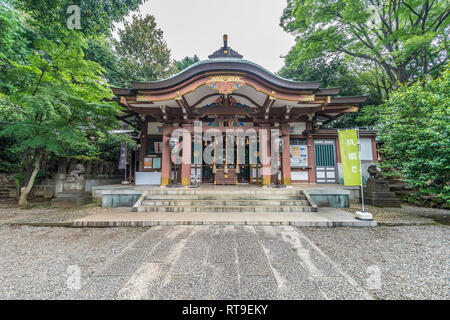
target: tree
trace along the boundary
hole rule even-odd
[[[326,0],[311,1],[307,0],[289,0],[281,20],[281,25],[284,29],[297,37],[296,49],[298,60],[307,62],[325,54],[333,54],[337,56],[344,56],[357,61],[357,66],[360,71],[374,70],[378,68],[375,79],[380,87],[386,87],[394,89],[398,82],[403,83],[416,81],[426,74],[433,72],[438,72],[447,61],[449,49],[448,42],[449,21],[448,16],[450,11],[448,1],[442,0]]]
[[[119,59],[113,48],[112,41],[111,39],[103,37],[97,37],[88,39],[87,40],[87,47],[84,49],[85,53],[85,59],[90,60],[96,62],[102,66],[105,71],[103,75],[106,80],[110,85],[118,87],[122,86],[126,86],[127,82],[128,81],[124,80],[125,76],[123,69],[121,66]]]
[[[20,13],[13,9],[5,3],[0,1],[0,30],[3,30],[0,33],[0,74],[2,75],[6,74],[11,67],[14,61],[24,62],[24,58],[30,51],[30,47],[31,36],[29,31],[26,27],[25,20],[21,17]],[[13,82],[0,75],[0,98],[5,95],[14,91],[14,86]]]
[[[123,21],[124,17],[131,11],[136,11],[145,0],[123,0],[105,1],[99,0],[95,1],[91,0],[10,0],[20,9],[27,13],[37,21],[45,22],[46,24],[56,26],[66,26],[67,20],[71,14],[67,12],[68,6],[75,5],[80,8],[80,17],[81,27],[80,31],[85,35],[110,34],[114,23]]]
[[[129,152],[136,147],[136,142],[129,137],[131,136],[124,134],[104,134],[99,137],[97,144],[98,148],[103,160],[110,161],[118,161],[120,157],[121,145],[123,143],[127,143],[127,148]]]
[[[324,125],[324,127],[342,128],[363,127],[369,127],[374,125],[376,118],[368,116],[368,112],[373,110],[372,106],[382,103],[382,95],[373,88],[367,80],[368,74],[358,74],[352,69],[350,64],[343,58],[330,55],[325,55],[306,61],[297,59],[298,53],[294,46],[285,58],[285,64],[278,74],[285,78],[300,81],[313,81],[320,80],[322,87],[329,88],[336,87],[340,88],[339,96],[355,96],[368,95],[368,99],[358,112],[346,114]]]
[[[63,156],[84,154],[95,155],[96,148],[92,141],[99,132],[104,132],[116,125],[115,114],[118,110],[117,104],[104,101],[111,98],[112,94],[101,77],[103,70],[97,63],[84,59],[84,50],[86,43],[81,33],[75,31],[44,26],[31,19],[27,23],[33,32],[30,48],[22,59],[17,61],[10,59],[6,74],[2,75],[2,82],[9,83],[12,88],[7,95],[3,95],[0,102],[1,128],[0,137],[9,137],[21,143],[10,148],[12,152],[20,153],[27,169],[25,184],[21,191],[19,205],[27,204],[27,197],[33,186],[43,158],[50,155]]]
[[[133,15],[130,23],[125,21],[124,30],[118,30],[119,40],[115,42],[115,48],[120,59],[125,81],[150,81],[165,78],[175,73],[176,69],[170,58],[170,52],[163,38],[163,31],[157,27],[155,19],[151,14],[144,17],[141,15]]]
[[[200,61],[199,57],[196,55],[192,56],[194,57],[189,57],[187,56],[182,59],[178,61],[175,61],[175,65],[177,69],[178,72],[180,72],[192,65]]]
[[[321,86],[326,88],[335,87],[340,87],[340,95],[350,96],[363,94],[362,84],[359,78],[348,66],[342,58],[334,57],[320,56],[309,61],[308,62],[297,59],[298,53],[295,47],[293,47],[285,58],[285,64],[278,74],[282,77],[289,79],[300,81],[321,81]]]
[[[429,77],[425,78],[424,83],[415,83],[410,86],[402,85],[381,108],[378,126],[380,140],[383,144],[381,151],[384,155],[384,164],[400,171],[410,185],[424,194],[436,194],[446,202],[450,202],[450,65],[448,65],[441,77],[434,79]]]

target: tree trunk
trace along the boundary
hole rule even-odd
[[[18,206],[26,206],[27,204],[27,197],[33,186],[38,172],[39,172],[40,166],[41,155],[40,151],[36,151],[36,153],[33,166],[33,170],[31,175],[26,186],[27,187],[22,188],[18,204],[20,205]]]

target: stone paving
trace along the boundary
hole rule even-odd
[[[137,238],[126,248],[92,276],[85,287],[69,298],[82,299],[110,298],[123,299],[338,299],[369,299],[373,297],[355,281],[350,274],[346,273],[333,262],[299,230],[289,226],[274,227],[270,226],[228,226],[181,226],[167,227],[159,226],[150,229]]]
[[[146,227],[150,226],[185,225],[249,225],[253,226],[262,225],[287,225],[303,227],[376,227],[377,221],[365,221],[356,219],[355,215],[341,209],[335,208],[319,208],[317,212],[267,212],[263,213],[253,212],[206,212],[202,213],[194,212],[131,212],[125,208],[108,208],[110,209],[90,215],[72,221],[72,225],[78,227],[130,227],[135,226]]]
[[[251,226],[229,225],[191,226],[158,226],[149,228],[75,228],[14,226],[0,225],[0,299],[373,299],[449,299],[449,227],[440,225],[364,228],[298,228],[291,226]],[[374,265],[380,271],[381,279],[380,288],[371,287]]]

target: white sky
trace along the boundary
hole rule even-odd
[[[222,34],[228,34],[228,45],[233,49],[244,55],[244,59],[252,61],[264,67],[273,72],[277,72],[283,65],[284,60],[280,57],[286,55],[295,42],[293,37],[282,30],[278,23],[286,4],[286,0],[149,0],[140,7],[141,14],[151,14],[155,16],[159,28],[163,30],[165,39],[174,59],[178,60],[186,56],[192,56],[196,53],[203,61],[210,54],[221,47],[223,43]]]

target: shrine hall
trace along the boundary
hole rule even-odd
[[[339,95],[340,88],[322,88],[319,81],[295,81],[282,78],[260,66],[244,59],[242,55],[228,46],[228,39],[225,34],[222,47],[210,55],[207,60],[198,62],[170,78],[146,82],[131,82],[131,88],[113,88],[116,99],[125,110],[118,118],[127,123],[137,123],[139,131],[138,151],[132,156],[131,173],[136,185],[159,185],[163,187],[174,185],[190,186],[195,182],[202,184],[228,185],[249,184],[265,186],[273,185],[290,186],[297,183],[320,184],[343,184],[342,168],[337,129],[328,129],[323,126],[347,113],[357,111],[359,105],[366,100],[365,96],[344,97]],[[224,142],[226,131],[230,129],[251,129],[255,132],[278,130],[280,142],[273,141],[268,137],[266,152],[250,149],[249,135],[237,140],[231,145],[224,143],[222,154],[213,156],[226,160],[209,163],[203,160],[194,144],[194,128],[200,123],[200,133],[211,129],[222,132]],[[360,130],[360,155],[363,169],[377,160],[375,131]],[[182,147],[183,163],[179,165],[175,164],[171,152],[171,138],[174,131],[181,128],[187,132],[179,142]],[[275,148],[279,148],[278,172],[264,171],[265,158],[273,154]],[[218,143],[217,139],[209,141],[201,139],[200,144],[205,148],[209,143]],[[237,161],[238,145],[242,146],[241,161]],[[229,154],[234,154],[234,161],[227,160]],[[255,161],[249,161],[253,154]]]

